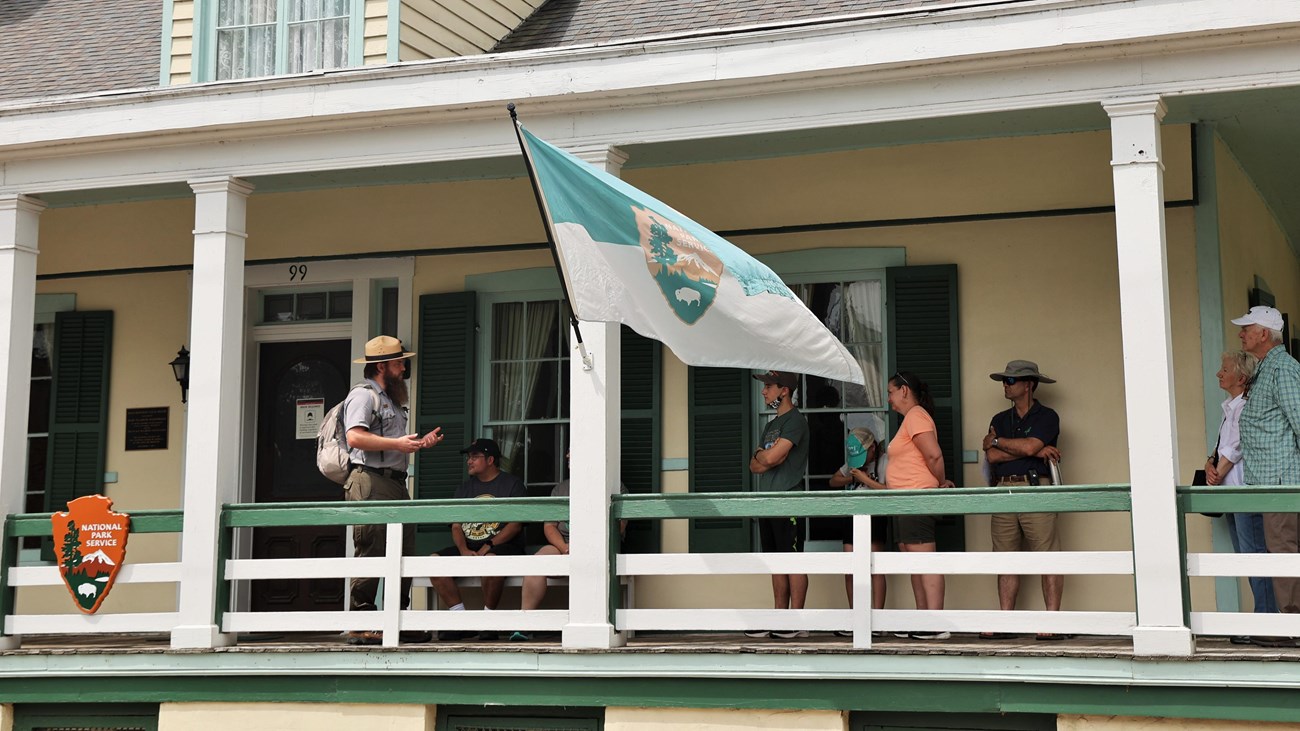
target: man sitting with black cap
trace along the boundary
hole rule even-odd
[[[479,438],[460,452],[465,454],[469,478],[455,491],[454,498],[476,499],[526,497],[525,485],[520,478],[500,470],[501,451],[495,440]],[[445,556],[522,555],[524,548],[523,524],[518,522],[467,522],[451,524],[452,545],[441,550],[436,555]],[[455,579],[450,577],[431,577],[431,582],[441,601],[452,611],[461,611],[465,608]],[[481,577],[484,609],[496,609],[501,596],[504,577]],[[456,631],[439,631],[439,640],[450,641],[466,639],[475,633]],[[478,635],[479,639],[496,639],[497,632],[483,632]]]

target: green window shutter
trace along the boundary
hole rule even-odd
[[[67,501],[102,491],[105,468],[107,410],[113,322],[113,313],[108,311],[58,312],[55,322],[54,362],[45,493],[45,509],[50,512],[66,510]],[[42,551],[43,560],[54,561],[50,541],[44,541]]]
[[[659,342],[642,336],[624,325],[621,329],[621,380],[621,437],[622,481],[629,494],[648,494],[661,492],[661,419],[661,350]],[[660,521],[630,521],[621,550],[626,553],[658,553],[660,549]]]
[[[689,488],[691,492],[747,492],[752,480],[747,466],[755,444],[751,434],[751,408],[754,382],[749,371],[742,369],[691,367],[688,374],[690,441],[689,463],[690,467]],[[750,550],[750,518],[711,518],[690,520],[689,548],[693,552],[740,552]]]
[[[902,370],[911,371],[928,384],[935,403],[934,418],[945,463],[945,475],[961,486],[961,416],[957,265],[932,265],[887,269],[886,301],[889,350],[887,366],[890,374]],[[960,516],[941,516],[938,527],[938,550],[964,551],[964,519]],[[895,413],[891,417],[891,429],[897,429],[898,419]]]
[[[418,432],[422,434],[440,426],[445,440],[435,448],[417,452],[414,499],[450,498],[466,477],[464,461],[458,450],[471,441],[474,422],[474,365],[476,317],[476,293],[470,291],[420,296],[416,372],[420,385],[416,400],[415,424]],[[451,544],[448,525],[420,525],[417,530],[417,550],[423,555]]]

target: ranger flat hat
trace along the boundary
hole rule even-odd
[[[991,379],[997,381],[1010,377],[1028,379],[1032,378],[1042,383],[1055,383],[1056,381],[1040,373],[1036,363],[1025,360],[1011,360],[1003,372],[990,374]]]
[[[368,341],[365,346],[365,354],[363,358],[355,359],[353,363],[374,363],[409,358],[414,356],[415,352],[405,352],[400,340],[390,336],[379,336]]]

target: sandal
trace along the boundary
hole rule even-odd
[[[982,640],[998,640],[1013,639],[1017,637],[1014,633],[1004,632],[981,632],[978,637]]]

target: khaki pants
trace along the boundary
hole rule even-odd
[[[408,500],[409,495],[405,486],[394,480],[358,469],[351,472],[344,486],[347,501]],[[353,526],[353,538],[356,557],[383,557],[386,552],[386,524],[370,524]],[[376,608],[375,602],[379,579],[374,577],[358,577],[351,580],[350,604],[353,610],[372,610]],[[414,551],[414,525],[405,525],[403,533],[403,555],[412,555]],[[411,578],[404,578],[401,586],[402,608],[409,606]]]
[[[1297,513],[1263,513],[1265,544],[1269,553],[1296,554],[1298,550],[1297,540],[1300,517]],[[1300,613],[1300,577],[1272,577],[1278,610],[1283,613]]]

